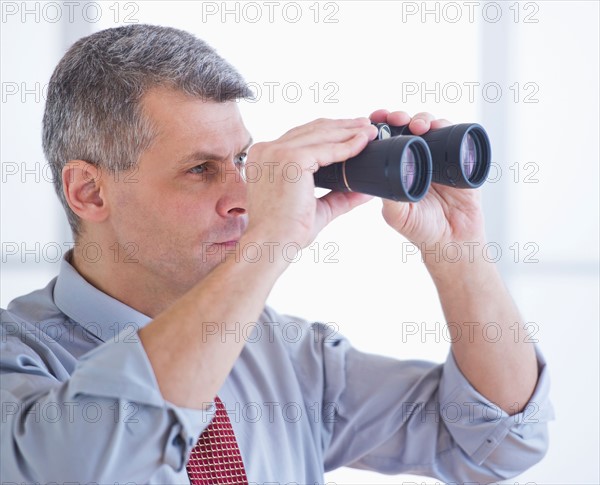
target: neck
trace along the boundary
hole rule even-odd
[[[141,263],[134,258],[125,256],[127,250],[115,243],[108,245],[82,238],[76,243],[68,261],[85,280],[99,290],[149,317],[154,318],[163,311],[186,291],[178,292],[172,291],[172,286],[163,283],[156,274],[151,274]]]

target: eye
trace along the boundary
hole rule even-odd
[[[246,154],[245,152],[240,154],[235,158],[234,163],[239,166],[243,167],[246,163],[247,157],[247,152]]]
[[[206,164],[199,164],[201,165],[197,165],[188,170],[188,173],[197,174],[203,174],[207,172],[207,168]]]

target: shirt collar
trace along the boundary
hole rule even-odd
[[[70,250],[63,257],[54,290],[54,302],[61,311],[74,321],[83,326],[101,340],[106,341],[110,338],[114,338],[127,328],[133,328],[137,331],[151,321],[151,318],[143,314],[99,290],[85,280],[69,262],[72,250]]]

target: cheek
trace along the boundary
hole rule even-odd
[[[160,221],[161,216],[165,211],[164,206],[161,213],[160,200],[137,184],[132,184],[128,186],[125,183],[118,186],[113,187],[113,211],[111,211],[113,222],[113,226],[121,242],[141,242],[140,240],[148,237],[161,226]]]
[[[162,216],[167,226],[176,226],[182,234],[193,234],[197,235],[210,231],[211,225],[214,220],[215,211],[214,206],[210,201],[210,197],[198,197],[197,195],[183,194],[180,193],[168,200],[166,200],[157,207],[158,210],[163,212]]]
[[[164,188],[153,190],[139,186],[139,187],[123,187],[115,193],[116,207],[116,219],[120,234],[138,238],[161,247],[172,246],[185,243],[186,248],[200,241],[209,240],[212,224],[216,213],[214,205],[207,195],[203,197],[183,191],[170,191]]]

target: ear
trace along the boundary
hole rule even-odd
[[[83,220],[94,222],[101,222],[107,219],[109,213],[107,201],[105,199],[105,190],[102,178],[102,171],[97,167],[87,162],[80,160],[71,160],[63,167],[62,174],[63,191],[66,199],[72,211]]]

